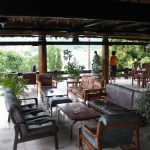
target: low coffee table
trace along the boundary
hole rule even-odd
[[[74,102],[76,103],[71,103],[59,104],[57,105],[58,111],[57,118],[59,123],[59,111],[61,110],[71,121],[70,136],[71,141],[72,139],[72,133],[73,125],[78,121],[82,121],[87,120],[94,119],[98,117],[100,117],[101,114],[98,112],[88,107],[82,103],[80,102]]]

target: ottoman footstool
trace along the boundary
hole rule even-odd
[[[48,102],[49,110],[50,113],[52,118],[52,108],[57,106],[57,104],[67,103],[71,103],[72,101],[70,98],[66,97],[52,97],[50,98],[49,98]]]

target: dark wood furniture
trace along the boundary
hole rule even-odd
[[[101,150],[107,148],[114,148],[119,146],[124,150],[125,147],[123,146],[129,146],[130,150],[140,150],[139,133],[139,118],[136,114],[132,113],[127,113],[129,114],[120,114],[102,115],[100,118],[96,127],[95,128],[91,128],[86,126],[82,127],[79,128],[79,148],[80,150],[84,150],[84,146],[88,147],[91,150]]]
[[[46,87],[57,88],[57,81],[55,80],[53,80],[53,74],[51,73],[39,73],[41,74],[36,74],[36,80],[37,92],[37,94],[39,90],[40,91],[42,87]]]
[[[71,93],[77,97],[78,97],[84,100],[84,103],[87,99],[87,95],[90,94],[88,93],[93,94],[101,92],[104,92],[105,90],[105,86],[102,80],[99,79],[99,76],[89,75],[83,75],[81,81],[76,81],[72,82],[70,81],[67,82],[67,94],[70,93]],[[95,99],[99,99],[99,97],[95,97]]]
[[[150,63],[143,63],[142,65],[141,72],[139,74],[139,85],[140,87],[140,82],[142,82],[142,88],[146,87],[147,85],[150,81]]]
[[[55,123],[55,120],[49,117],[44,117],[33,120],[27,121],[26,122],[22,116],[21,111],[17,107],[19,106],[16,106],[11,109],[10,114],[12,120],[14,124],[15,134],[15,136],[13,150],[17,150],[17,144],[20,143],[37,139],[44,138],[42,137],[54,136],[55,144],[55,149],[58,149],[57,129],[57,127]]]
[[[136,71],[138,76],[138,85],[140,88],[140,83],[142,83],[141,86],[143,89],[146,85],[146,80],[147,76],[146,78],[147,74],[147,70],[145,69],[141,69]]]
[[[88,107],[82,103],[78,102],[74,103],[59,104],[57,105],[58,109],[58,123],[59,121],[59,113],[60,109],[71,121],[70,134],[70,138],[72,141],[72,132],[74,124],[78,121],[82,121],[87,120],[94,119],[98,117],[100,117],[100,113]]]
[[[27,73],[22,73],[22,75],[23,79],[27,80],[27,84],[32,84],[36,85],[36,72],[25,72]]]
[[[134,80],[138,81],[139,77],[139,75],[137,71],[140,70],[141,66],[141,62],[137,60],[137,62],[136,60],[133,64],[132,71],[132,75],[131,73],[132,77],[132,84],[133,86]],[[138,83],[138,82],[137,81],[137,83]]]
[[[53,136],[55,141],[55,148],[58,149],[57,129],[57,127],[55,123],[55,120],[50,117],[49,113],[45,110],[41,108],[36,107],[34,110],[32,107],[30,109],[30,105],[22,107],[20,104],[14,94],[7,90],[6,92],[5,90],[5,100],[6,108],[9,113],[11,119],[14,125],[15,132],[15,136],[13,150],[17,150],[17,144],[20,143],[32,140],[39,139],[44,137]],[[31,105],[32,106],[34,106],[35,105]]]

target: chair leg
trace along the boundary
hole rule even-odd
[[[8,114],[8,123],[10,123],[10,114]]]
[[[132,86],[133,84],[133,76],[132,78]]]
[[[59,149],[58,146],[58,139],[57,134],[56,132],[54,136],[55,142],[55,149]]]
[[[79,139],[79,149],[82,150],[83,150],[83,146],[81,137],[80,136],[81,132],[81,128],[79,128],[79,130],[78,135],[79,133],[78,137],[79,135],[78,141]]]
[[[140,150],[140,146],[139,137],[139,126],[140,125],[136,126],[135,131],[135,138],[136,150]]]
[[[17,146],[18,142],[17,143],[18,137],[17,133],[15,133],[15,137],[14,141],[13,150],[17,150]]]
[[[17,150],[17,144],[19,143],[18,134],[19,136],[18,126],[16,124],[14,127],[15,132],[15,136],[14,141],[13,150]]]
[[[14,141],[13,150],[17,150],[17,143],[16,138]]]

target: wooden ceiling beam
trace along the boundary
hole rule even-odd
[[[8,32],[14,32],[14,34],[17,34],[17,32],[46,32],[44,33],[49,32],[73,32],[71,33],[75,32],[78,33],[82,32],[84,34],[87,32],[94,32],[100,34],[104,33],[107,34],[125,34],[123,35],[128,34],[150,34],[150,31],[148,27],[144,32],[142,31],[126,30],[120,30],[116,29],[115,31],[115,29],[109,30],[110,29],[104,30],[106,29],[89,28],[83,28],[73,27],[75,28],[67,27],[59,27],[55,26],[57,27],[51,27],[43,28],[39,27],[31,28],[30,27],[26,28],[22,27],[23,28],[1,28],[0,30],[0,34],[4,34]]]
[[[30,1],[25,0],[19,1],[17,1],[17,5],[14,1],[10,1],[6,0],[1,2],[0,9],[0,15],[7,16],[34,16],[53,17],[74,18],[84,18],[95,19],[116,20],[132,21],[149,22],[150,18],[148,14],[150,14],[150,5],[148,4],[125,3],[114,1],[101,1],[97,0],[93,1],[86,1],[86,4],[84,3],[74,1],[76,2],[69,1],[51,0],[51,4],[49,6],[49,2],[45,1],[44,2],[40,1],[36,1],[36,2],[30,0]],[[92,12],[91,10],[92,7]],[[103,11],[106,10],[105,12]]]
[[[30,45],[37,46],[42,44],[51,45],[110,45],[108,46],[117,45],[144,45],[144,46],[148,44],[150,44],[150,42],[98,42],[100,41],[94,42],[33,42],[23,41],[19,42],[21,41],[15,42],[9,41],[7,42],[0,42],[0,46],[5,46],[20,45]]]

